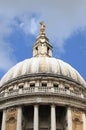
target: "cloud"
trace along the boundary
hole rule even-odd
[[[0,3],[0,14],[6,17],[6,18],[13,19],[14,17],[18,17],[21,21],[22,24],[23,22],[23,27],[25,27],[25,33],[26,31],[26,26],[28,30],[33,30],[34,25],[33,27],[32,25],[34,20],[35,23],[36,17],[33,16],[33,20],[31,14],[35,13],[36,14],[40,14],[38,21],[40,20],[44,20],[48,29],[47,30],[48,34],[51,35],[52,35],[58,38],[58,41],[62,42],[63,40],[67,38],[74,32],[79,28],[86,26],[86,20],[85,16],[86,8],[86,1],[84,0],[65,0],[66,1],[60,0],[50,0],[52,1],[47,0],[41,1],[43,0],[36,0],[34,4],[34,0],[28,1],[30,0],[16,0],[10,1],[12,0],[5,1],[7,0],[1,0]],[[29,31],[28,32],[29,34]]]
[[[11,27],[10,27],[8,22],[4,20],[0,20],[0,70],[5,70],[6,71],[16,63],[16,61],[13,54],[13,50],[11,46],[11,43],[8,43],[6,40],[6,39],[12,32],[12,31]]]
[[[14,56],[12,55],[13,51],[8,42],[7,45],[4,41],[0,41],[0,68],[1,70],[5,70],[6,71],[16,63]]]
[[[33,15],[30,17],[29,18],[27,14],[26,16],[23,16],[19,17],[19,20],[22,22],[18,23],[20,24],[16,26],[18,27],[19,26],[26,35],[30,34],[35,35],[37,34],[38,28],[38,21],[37,16],[33,16]]]
[[[13,30],[13,29],[12,25],[20,29],[26,34],[24,35],[29,35],[30,32],[33,35],[37,35],[38,33],[39,27],[38,23],[42,20],[45,21],[46,27],[46,33],[50,39],[51,42],[59,49],[60,53],[64,52],[64,50],[65,40],[71,37],[74,33],[78,32],[79,29],[83,30],[86,26],[86,16],[85,18],[86,12],[86,1],[84,0],[42,0],[19,0],[0,0],[0,41],[5,45],[6,43],[4,40],[5,37],[9,37],[11,34]],[[13,51],[10,51],[10,50],[6,52],[4,51],[7,46],[8,45],[4,46],[4,49],[1,50],[0,57],[2,57],[2,53],[5,60],[6,58],[9,62],[9,66],[15,63],[14,62],[14,61],[10,59],[11,54],[13,57]],[[11,44],[8,44],[9,48],[11,48]],[[3,65],[4,67],[5,69],[5,65]],[[5,63],[4,61],[3,64]]]
[[[31,20],[31,24],[30,29],[31,34],[35,35],[37,31],[38,28],[37,23],[35,19],[36,18],[32,18]]]

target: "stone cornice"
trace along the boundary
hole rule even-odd
[[[76,81],[72,79],[65,76],[56,74],[46,73],[38,73],[36,74],[32,73],[34,74],[29,74],[20,76],[6,82],[5,84],[1,86],[0,90],[1,90],[7,86],[9,86],[9,84],[18,83],[16,82],[23,80],[21,81],[25,81],[29,79],[30,78],[34,78],[35,81],[35,78],[41,78],[45,77],[50,78],[55,78],[62,81],[69,82],[72,84],[74,84],[80,88],[84,89],[85,90],[86,90],[85,86],[84,86]]]
[[[86,98],[82,98],[77,96],[72,96],[65,94],[49,92],[48,93],[46,92],[34,92],[32,93],[28,93],[14,94],[13,96],[13,94],[6,97],[2,97],[0,100],[0,109],[6,108],[8,107],[20,105],[32,103],[32,104],[35,103],[53,103],[59,105],[63,105],[63,106],[67,105],[73,107],[73,106],[77,108],[79,108],[86,109]]]

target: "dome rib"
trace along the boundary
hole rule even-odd
[[[2,86],[7,82],[16,78],[20,76],[23,76],[29,74],[47,73],[55,74],[56,76],[56,74],[60,76],[60,75],[65,77],[65,76],[71,79],[72,79],[77,82],[84,86],[86,86],[86,84],[84,80],[81,76],[72,66],[67,63],[66,63],[61,60],[55,58],[43,57],[34,57],[30,59],[27,59],[17,64],[8,71],[3,77],[0,82],[0,86]]]

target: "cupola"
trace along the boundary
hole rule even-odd
[[[43,22],[40,22],[41,27],[40,28],[40,33],[36,40],[36,41],[33,47],[33,57],[37,57],[42,56],[52,57],[52,48],[54,48],[50,45],[49,40],[46,35],[45,32],[45,26]]]

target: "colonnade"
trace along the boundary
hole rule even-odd
[[[51,107],[50,112],[51,110],[51,130],[56,130],[56,106],[54,104],[50,104],[52,105],[49,107]],[[33,125],[34,130],[39,130],[39,105],[37,104],[35,105],[34,106],[34,124],[33,122],[34,127]],[[22,130],[22,107],[18,107],[17,110],[17,125],[16,130]],[[72,117],[71,108],[68,107],[67,110],[67,115],[66,113],[67,117],[66,115],[67,121],[67,126],[66,130],[72,130]],[[6,130],[6,110],[3,110],[2,122],[2,126],[1,130]],[[83,124],[84,122],[83,127],[84,125],[83,130],[86,130],[86,124],[85,126],[86,122],[85,124],[86,120],[86,116],[84,113],[83,116]]]
[[[39,113],[38,115],[39,111],[39,106],[38,105],[34,105],[34,130],[39,130]],[[56,116],[55,109],[55,105],[51,105],[51,130],[56,130]]]

